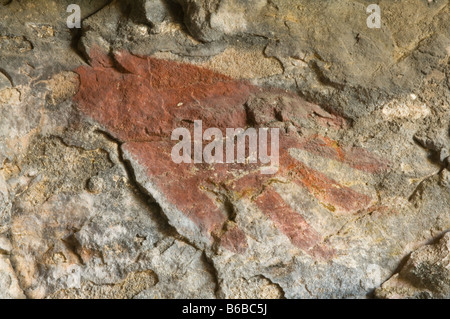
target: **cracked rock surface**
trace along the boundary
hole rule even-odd
[[[450,298],[449,292],[450,280],[450,233],[446,233],[436,244],[423,246],[411,253],[406,262],[399,272],[395,274],[378,289],[377,288],[376,294],[383,298]]]
[[[82,29],[67,29],[67,7],[72,1],[13,1],[0,2],[0,129],[0,298],[449,298],[450,164],[450,11],[449,0],[396,2],[381,0],[382,28],[367,28],[366,2],[353,0],[337,1],[138,0],[80,1]],[[279,128],[279,166],[276,173],[262,174],[263,165],[248,163],[227,164],[215,163],[176,164],[171,158],[173,129],[182,127],[191,132],[200,119],[204,130],[215,127],[224,134],[227,128]]]

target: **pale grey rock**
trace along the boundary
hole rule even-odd
[[[191,246],[178,240],[169,239],[160,242],[153,250],[149,252],[148,257],[151,261],[152,268],[157,269],[156,273],[159,280],[155,286],[142,292],[135,297],[138,299],[180,299],[193,298],[210,299],[215,298],[216,283],[212,272],[214,271],[208,264],[203,252],[198,250]],[[183,268],[183,272],[178,270]]]
[[[445,162],[450,155],[449,150],[445,148],[442,148],[439,153],[439,158],[440,162],[445,163]]]
[[[445,187],[450,188],[450,171],[447,169],[443,169],[440,174],[440,184]]]
[[[281,288],[286,298],[366,298],[397,268],[399,262],[410,250],[409,245],[428,239],[427,229],[432,229],[437,232],[448,227],[450,221],[443,205],[449,200],[448,191],[444,190],[429,189],[422,195],[427,205],[419,210],[412,209],[412,204],[401,209],[398,203],[395,209],[402,211],[401,215],[393,214],[386,215],[381,211],[349,220],[340,227],[338,223],[333,234],[333,222],[327,221],[326,227],[320,228],[324,220],[316,216],[304,215],[314,228],[321,230],[325,228],[330,232],[327,242],[337,249],[337,257],[328,262],[315,261],[298,250],[263,217],[254,209],[237,206],[238,215],[237,222],[254,240],[249,241],[250,249],[246,256],[231,255],[225,251],[221,251],[212,257],[221,282],[219,296],[232,299],[236,294],[236,279],[242,276],[263,275]],[[305,205],[308,201],[308,193],[299,191],[301,200],[294,199],[288,203],[294,207],[300,204]],[[425,219],[420,211],[431,212],[432,207],[443,207]],[[311,215],[318,215],[318,206],[314,206],[315,210],[311,211]],[[399,229],[398,224],[408,225]],[[288,193],[294,193],[291,189]]]
[[[144,169],[127,152],[124,157],[129,160],[134,169],[137,180],[158,202],[169,221],[181,234],[204,249],[217,272],[219,286],[217,296],[223,298],[236,298],[252,292],[243,285],[243,278],[264,277],[287,298],[365,298],[395,271],[399,261],[415,247],[429,238],[430,232],[436,234],[448,228],[450,223],[447,204],[450,200],[448,191],[438,184],[440,166],[429,161],[427,151],[417,146],[413,141],[414,129],[405,124],[398,134],[390,134],[388,129],[377,139],[367,139],[374,131],[370,125],[380,125],[376,113],[361,123],[364,132],[349,133],[343,140],[364,141],[362,145],[370,149],[377,149],[383,157],[391,159],[392,171],[381,177],[359,172],[323,158],[318,158],[306,152],[298,152],[293,156],[313,168],[345,184],[350,183],[357,189],[374,197],[381,196],[374,210],[352,216],[337,216],[321,205],[314,196],[298,186],[280,184],[276,189],[291,207],[302,214],[310,225],[326,238],[328,244],[336,249],[337,256],[331,261],[318,261],[291,244],[287,237],[278,230],[275,225],[250,202],[241,200],[231,202],[236,213],[234,221],[247,235],[249,247],[245,254],[234,254],[223,248],[209,249],[208,245],[191,221],[169,204],[157,187],[146,177]],[[251,295],[257,298],[265,295],[261,289],[261,295]],[[418,180],[411,184],[410,179]],[[420,178],[432,175],[424,180]]]
[[[439,32],[449,28],[449,20],[444,18],[449,13],[445,1],[436,1],[432,5],[420,0],[415,0],[411,7],[386,1],[381,1],[383,27],[375,30],[367,28],[367,4],[355,1],[307,1],[300,4],[296,1],[255,1],[249,2],[232,0],[218,1],[194,0],[177,0],[183,7],[185,23],[191,35],[200,41],[213,42],[223,38],[241,37],[247,41],[255,35],[269,40],[264,53],[281,61],[286,71],[284,75],[266,79],[265,83],[298,90],[307,97],[326,105],[331,105],[341,113],[353,118],[368,114],[381,102],[402,94],[406,95],[419,86],[422,79],[449,57],[445,49],[450,43],[448,31]],[[328,19],[316,19],[318,11]],[[408,20],[400,18],[409,14],[416,17]]]
[[[446,1],[399,3],[380,1],[385,17],[382,30],[368,30],[365,24],[365,4],[359,1],[257,1],[143,0],[145,17],[126,16],[126,4],[138,7],[137,1],[82,1],[83,27],[80,34],[67,30],[61,8],[72,2],[40,1],[25,3],[14,1],[0,9],[0,36],[0,298],[257,298],[367,298],[376,289],[377,297],[424,298],[449,298],[448,267],[448,232],[436,245],[423,245],[450,229],[449,156],[450,101],[448,9]],[[169,203],[162,193],[145,175],[145,169],[95,122],[80,118],[72,106],[71,98],[76,92],[76,79],[67,71],[89,62],[88,55],[95,46],[106,53],[127,50],[135,54],[152,55],[198,65],[238,78],[244,71],[241,63],[230,64],[226,57],[232,53],[233,60],[256,58],[245,65],[247,77],[255,84],[293,90],[310,100],[353,119],[352,126],[337,133],[325,131],[306,121],[300,123],[304,130],[323,134],[344,144],[362,147],[390,161],[390,172],[379,176],[362,173],[340,163],[299,150],[291,154],[301,162],[375,199],[373,210],[338,216],[304,189],[290,184],[277,184],[277,191],[336,251],[336,257],[329,261],[316,260],[293,244],[250,200],[230,200],[235,212],[235,222],[246,234],[249,246],[245,253],[237,254],[211,244],[189,219]],[[275,64],[258,62],[277,61],[274,72],[260,72]],[[392,275],[409,254],[406,263],[398,274]]]
[[[432,245],[427,245],[420,248],[411,253],[406,262],[398,273],[395,274],[376,291],[376,296],[380,298],[450,298],[450,233],[446,233],[439,241]]]
[[[24,299],[25,297],[19,285],[19,283],[10,262],[8,258],[1,254],[1,250],[0,252],[0,299]]]
[[[165,194],[160,190],[154,182],[148,179],[145,170],[133,156],[133,155],[125,150],[123,150],[124,159],[129,162],[133,170],[133,175],[136,176],[136,181],[148,195],[152,197],[161,207],[165,217],[170,225],[180,233],[183,236],[187,238],[198,247],[205,249],[209,246],[210,240],[203,235],[199,226],[195,224],[192,220],[186,217],[180,209],[168,201]]]
[[[9,257],[11,253],[12,246],[8,238],[0,234],[0,293],[0,299],[21,299],[25,298],[25,296],[19,285],[14,269],[11,264]]]
[[[11,82],[8,78],[4,73],[0,71],[0,90],[4,90],[2,89],[7,88],[11,87]]]
[[[11,201],[10,201],[8,188],[0,169],[0,234],[5,233],[7,230],[9,226],[11,210]],[[1,247],[0,245],[0,249],[5,249]]]
[[[104,186],[103,179],[97,176],[94,176],[90,178],[87,183],[87,189],[92,193],[99,193],[103,190]]]
[[[72,41],[74,34],[67,28],[66,20],[69,15],[66,11],[67,5],[74,3],[69,0],[59,1],[38,0],[24,3],[17,1],[11,1],[7,6],[0,6],[0,16],[8,18],[0,20],[0,63],[2,72],[6,72],[16,87],[23,84],[28,84],[34,79],[44,80],[48,77],[62,70],[70,70],[82,63],[82,59],[72,47]],[[77,3],[82,8],[81,17],[83,19],[100,9],[110,1],[104,0],[91,2],[83,0]]]
[[[169,16],[169,12],[167,6],[167,2],[166,2],[162,0],[146,0],[144,5],[145,15],[147,19],[154,27],[157,26],[163,22]]]
[[[10,254],[12,247],[10,242],[6,236],[2,235],[0,235],[0,250],[2,253],[3,254]]]
[[[0,246],[1,252],[7,249],[24,292],[28,298],[133,298],[137,296],[168,298],[202,297],[213,298],[215,285],[211,270],[201,251],[172,237],[174,233],[160,216],[159,207],[151,204],[151,199],[144,197],[128,178],[127,171],[119,158],[117,144],[109,140],[101,133],[92,128],[67,136],[36,139],[28,153],[18,164],[22,169],[20,181],[8,181],[11,189],[16,195],[11,207],[13,212],[10,224],[11,244]],[[87,192],[85,187],[95,180],[96,186],[101,181],[103,191]],[[92,163],[96,163],[94,167],[88,168]],[[111,151],[109,155],[104,149]]]
[[[202,41],[209,42],[219,40],[224,36],[226,30],[232,33],[232,29],[239,29],[246,21],[244,17],[244,11],[239,11],[240,8],[235,7],[229,8],[233,1],[226,0],[221,2],[217,1],[189,0],[181,0],[179,2],[183,8],[186,25],[192,35]],[[219,13],[218,7],[223,5],[228,8]],[[223,20],[226,16],[227,20]]]

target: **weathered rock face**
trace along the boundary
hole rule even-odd
[[[320,131],[312,128],[322,125],[326,129],[343,125],[344,120],[330,114],[316,106],[290,94],[276,91],[265,91],[197,67],[147,58],[140,58],[124,53],[118,53],[114,59],[127,73],[100,66],[79,69],[81,87],[75,98],[76,105],[86,114],[102,124],[109,133],[124,143],[122,147],[131,162],[143,166],[145,176],[138,174],[137,179],[163,207],[164,211],[172,212],[169,221],[183,234],[195,242],[199,239],[197,233],[202,232],[207,236],[215,237],[233,252],[244,252],[248,246],[245,234],[231,220],[232,226],[227,225],[227,210],[234,209],[223,204],[233,205],[234,200],[256,201],[256,205],[298,246],[325,255],[330,255],[331,251],[316,246],[321,242],[320,237],[297,212],[293,211],[275,191],[273,186],[279,183],[293,183],[305,188],[320,202],[336,214],[351,214],[368,207],[372,203],[372,198],[343,185],[306,165],[289,153],[295,149],[341,163],[346,166],[369,174],[380,173],[388,169],[387,161],[381,160],[360,148],[342,148],[332,139],[309,133]],[[240,128],[252,125],[286,127],[287,133],[282,133],[279,147],[281,151],[278,173],[262,175],[258,166],[245,164],[187,165],[174,163],[170,156],[175,143],[171,141],[172,130],[202,119],[202,125],[220,129],[226,134],[226,128]],[[134,85],[140,81],[140,95],[133,99]],[[195,226],[191,225],[179,215],[188,216]],[[98,95],[106,97],[98,102]],[[123,101],[122,96],[130,97]],[[217,207],[215,203],[224,203]],[[101,62],[107,57],[100,57]],[[278,120],[276,114],[281,114]]]
[[[376,292],[377,296],[384,298],[450,298],[449,294],[450,290],[450,233],[446,233],[438,242],[433,245],[424,246],[413,252],[409,257],[405,264],[400,271],[382,285]]]
[[[102,2],[81,1],[82,29],[78,32],[66,29],[67,2],[45,1],[0,3],[0,59],[0,298],[362,298],[373,295],[382,298],[449,298],[448,243],[450,224],[450,122],[450,25],[448,1],[414,1],[404,4],[381,1],[382,29],[367,29],[365,4],[358,1],[262,1],[144,0]],[[251,163],[251,147],[246,145],[247,157],[242,163],[222,163],[228,152],[226,135],[228,129],[267,129],[268,154],[274,154],[275,129],[279,129],[279,161]],[[181,128],[191,136],[190,153],[181,164],[171,158],[179,136],[171,137],[175,129]],[[211,128],[216,129],[207,141],[198,135]],[[205,153],[214,135],[215,150]]]

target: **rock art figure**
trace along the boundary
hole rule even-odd
[[[376,174],[388,169],[388,162],[360,148],[341,146],[330,138],[317,134],[318,129],[338,130],[345,126],[344,119],[285,91],[257,87],[199,67],[150,57],[139,57],[126,52],[117,52],[111,57],[96,50],[91,51],[92,64],[77,69],[81,83],[80,89],[74,100],[80,111],[100,124],[108,133],[121,142],[124,153],[142,168],[145,177],[137,176],[141,183],[160,204],[172,225],[188,238],[203,237],[205,243],[219,244],[233,252],[244,253],[247,247],[246,235],[233,221],[231,204],[237,201],[250,201],[273,222],[275,226],[289,238],[292,243],[314,257],[327,259],[333,256],[333,249],[324,243],[321,234],[307,223],[300,212],[296,211],[287,204],[273,186],[277,183],[293,183],[306,189],[321,203],[335,214],[353,214],[373,204],[373,198],[342,184],[296,159],[291,154],[292,150],[299,149],[324,158],[340,162],[355,170]],[[192,130],[195,120],[201,120],[205,129],[209,127],[218,128],[225,134],[225,128],[280,127],[279,148],[279,168],[276,174],[260,174],[260,164],[184,164],[175,164],[171,158],[171,151],[176,142],[171,140],[172,131],[180,126]]]

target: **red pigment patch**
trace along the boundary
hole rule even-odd
[[[244,253],[248,247],[246,237],[243,231],[241,230],[236,226],[232,228],[227,230],[220,238],[220,244],[224,247],[232,251],[234,251],[240,253]]]
[[[256,199],[256,203],[259,209],[274,222],[274,223],[291,241],[295,245],[316,257],[327,259],[333,256],[334,253],[332,249],[321,245],[322,238],[305,220],[299,213],[295,211],[287,204],[283,200],[279,194],[269,187],[261,196]]]
[[[310,149],[305,147],[310,141],[302,142],[296,136],[283,135],[282,140],[280,137],[280,168],[276,175],[284,178],[304,187],[329,209],[334,212],[339,213],[353,213],[368,207],[371,201],[371,198],[339,183],[323,174],[309,167],[290,156],[289,149],[294,148],[301,148],[309,150],[319,156],[330,158],[338,158],[332,152],[337,150],[326,148],[321,149],[319,148]],[[252,196],[257,193],[262,186],[275,176],[272,175],[250,174],[232,183],[231,189],[237,192],[242,196]],[[378,162],[372,162],[372,167],[376,167],[377,171],[381,170],[380,166],[376,166]],[[315,146],[316,137],[311,138]],[[342,157],[346,156],[343,150],[338,150],[343,153]]]
[[[231,127],[246,127],[246,112],[243,105],[251,92],[256,89],[243,83],[235,81],[225,76],[194,66],[150,58],[141,58],[125,53],[115,55],[116,62],[122,70],[100,66],[96,63],[94,67],[82,67],[76,70],[81,80],[81,87],[74,99],[78,103],[80,110],[87,114],[105,126],[118,138],[124,141],[144,141],[153,140],[155,136],[164,137],[169,137],[175,128],[185,126],[194,120],[200,120],[212,127],[222,128]]]
[[[356,169],[371,173],[376,173],[384,171],[389,167],[389,163],[387,161],[383,161],[374,155],[363,149],[355,147],[351,148],[352,147],[341,148],[336,141],[334,141],[326,137],[316,135],[309,138],[298,147],[301,148],[314,154],[344,163]]]
[[[168,200],[199,226],[201,230],[207,234],[220,231],[227,219],[224,213],[218,208],[210,197],[199,187],[205,182],[205,172],[195,172],[193,164],[178,165],[172,162],[170,152],[172,145],[164,140],[159,142],[135,143],[126,143],[124,149],[139,159],[141,165],[146,166],[148,176],[153,178],[156,183]]]
[[[229,164],[175,164],[170,157],[172,147],[177,143],[171,140],[172,131],[180,126],[192,130],[194,120],[202,120],[204,129],[215,127],[225,132],[225,128],[247,128],[249,124],[268,123],[276,118],[283,120],[307,119],[328,127],[342,127],[344,122],[342,118],[329,114],[316,105],[304,101],[291,93],[277,92],[283,102],[281,107],[262,102],[249,111],[244,104],[254,96],[277,91],[268,89],[264,90],[251,85],[199,67],[147,57],[138,57],[125,52],[118,53],[112,58],[92,49],[92,67],[85,66],[77,69],[81,82],[80,89],[74,100],[81,111],[101,124],[116,138],[124,142],[123,146],[146,170],[147,175],[169,202],[197,225],[208,238],[217,238],[221,245],[234,252],[243,253],[247,247],[246,235],[236,226],[228,228],[228,216],[213,197],[206,189],[211,185],[219,186],[237,196],[256,199],[256,205],[293,244],[317,258],[329,258],[333,253],[332,249],[321,245],[321,236],[271,188],[267,186],[271,179],[278,176],[288,179],[307,189],[319,200],[344,212],[351,213],[368,206],[370,198],[338,183],[292,158],[288,152],[290,148],[301,148],[323,157],[339,160],[356,169],[376,173],[386,168],[382,161],[364,150],[352,148],[340,148],[331,140],[318,136],[301,141],[298,137],[285,134],[280,134],[280,168],[276,176],[260,174],[259,165]],[[239,171],[241,177],[237,180],[234,173]]]

